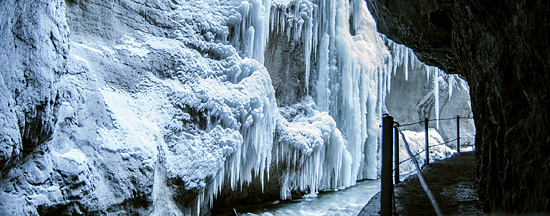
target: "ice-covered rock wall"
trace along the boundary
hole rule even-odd
[[[1,25],[2,70],[1,83],[1,143],[0,214],[13,215],[58,214],[124,214],[183,215],[204,213],[225,197],[242,192],[244,198],[273,193],[280,199],[291,199],[293,194],[314,193],[320,190],[346,188],[361,179],[377,177],[380,115],[386,111],[384,100],[389,91],[392,67],[409,59],[389,52],[362,0],[293,0],[251,0],[153,1],[131,0],[108,2],[98,0],[37,2],[2,0]]]
[[[101,1],[56,1],[50,2],[2,1],[2,25],[2,64],[2,103],[2,161],[0,215],[72,214],[181,214],[197,213],[206,208],[219,187],[224,183],[236,188],[251,180],[254,175],[262,176],[268,172],[275,127],[279,115],[269,74],[260,62],[240,56],[234,47],[225,43],[223,35],[228,35],[226,16],[238,13],[240,1],[202,1],[194,2],[172,1],[122,1],[114,3]]]
[[[400,58],[409,57],[407,61],[402,60],[393,67],[390,79],[391,90],[387,95],[385,102],[388,111],[396,120],[402,124],[412,123],[422,121],[426,118],[431,119],[446,119],[441,121],[430,121],[429,127],[437,130],[446,142],[453,140],[457,137],[456,115],[463,117],[460,121],[461,147],[473,146],[474,142],[475,129],[471,106],[469,84],[457,74],[447,74],[434,67],[429,67],[419,61],[412,50],[402,45],[397,44],[386,38],[386,42],[392,54],[392,58]],[[402,129],[417,131],[424,130],[424,123],[409,126]],[[448,146],[456,150],[456,142],[451,142]]]
[[[303,91],[302,99],[311,96],[319,111],[326,112],[335,122],[345,141],[344,158],[345,175],[337,185],[321,185],[321,188],[334,188],[350,186],[359,179],[370,178],[376,178],[376,172],[378,137],[377,125],[379,121],[381,100],[381,91],[377,90],[382,87],[375,80],[382,76],[382,67],[388,54],[381,39],[375,29],[374,23],[364,3],[360,1],[292,1],[288,3],[277,2],[271,12],[272,20],[271,30],[283,35],[299,49],[303,49],[302,56],[304,74],[301,79]]]

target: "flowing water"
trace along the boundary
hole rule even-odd
[[[308,196],[303,198],[290,201],[278,201],[256,205],[235,207],[235,211],[240,215],[275,215],[305,215],[309,216],[318,215],[357,215],[362,208],[376,193],[380,191],[380,180],[366,180],[357,183],[356,185],[343,190],[326,192],[321,192],[315,196]]]

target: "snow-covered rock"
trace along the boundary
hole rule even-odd
[[[9,0],[1,2],[0,24],[1,48],[0,139],[0,215],[74,214],[134,214],[175,215],[204,214],[216,203],[242,192],[244,197],[253,197],[256,189],[263,194],[275,193],[279,199],[291,199],[292,195],[345,188],[362,179],[377,177],[379,160],[379,124],[390,82],[394,61],[362,0],[317,1],[257,0],[145,1],[141,0],[103,1],[21,1]]]
[[[454,74],[447,74],[434,67],[429,67],[425,65],[417,59],[412,50],[402,45],[396,44],[387,38],[386,42],[392,54],[392,58],[397,58],[402,60],[393,60],[398,64],[394,64],[390,79],[390,83],[391,89],[386,97],[385,104],[389,113],[401,124],[413,123],[422,121],[426,118],[430,119],[429,127],[436,129],[446,142],[456,139],[457,133],[456,116],[464,117],[460,120],[461,147],[473,146],[474,142],[475,127],[472,119],[473,115],[471,107],[470,92],[467,82],[458,75]],[[406,130],[420,131],[425,129],[424,123],[420,123],[402,128]],[[456,142],[451,142],[447,145],[456,151]],[[438,121],[434,119],[445,119]]]

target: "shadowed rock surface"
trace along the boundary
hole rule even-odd
[[[400,2],[381,0],[367,0],[370,9],[378,25],[378,30],[389,38],[412,48],[422,61],[437,66],[450,73],[459,73],[465,77],[471,87],[472,105],[477,130],[476,141],[476,156],[479,181],[479,195],[488,211],[521,212],[550,212],[550,186],[547,182],[550,177],[550,157],[547,153],[550,149],[550,131],[548,113],[545,109],[549,106],[550,56],[549,20],[550,4],[542,1],[483,1],[479,0],[467,1],[448,1],[444,0],[422,1],[417,0]]]

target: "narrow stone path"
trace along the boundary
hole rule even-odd
[[[443,214],[444,215],[483,215],[482,205],[478,198],[477,193],[475,152],[463,152],[465,153],[455,154],[450,158],[432,163],[422,170],[423,176],[428,186],[434,195]],[[395,186],[396,211],[398,215],[435,215],[435,212],[416,175],[413,175]],[[380,198],[378,192],[362,210],[358,215],[378,215]]]

